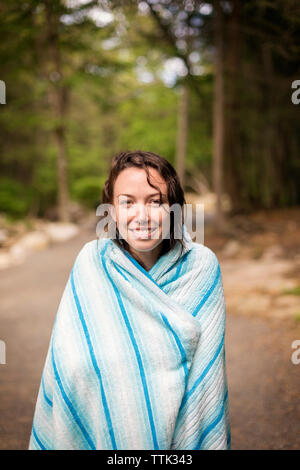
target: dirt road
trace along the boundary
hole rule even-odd
[[[54,245],[42,252],[33,254],[20,266],[10,268],[0,273],[1,312],[0,317],[0,339],[6,342],[6,365],[0,365],[0,449],[27,449],[37,392],[54,319],[60,298],[76,255],[85,242],[95,238],[94,226],[83,230],[80,235],[66,243]],[[300,339],[300,325],[294,321],[239,315],[233,311],[227,312],[226,350],[232,437],[232,449],[300,449],[300,364],[296,365],[291,362],[292,349],[291,344],[296,339]],[[224,260],[224,274],[226,268]]]

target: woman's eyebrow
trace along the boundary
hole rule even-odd
[[[120,194],[116,197],[123,196],[127,196],[133,198],[134,198],[134,196],[129,194],[122,194],[124,193]],[[149,195],[148,194],[147,198],[157,196],[155,195],[160,195],[160,193],[154,193]],[[162,193],[162,197],[166,197],[166,195]]]

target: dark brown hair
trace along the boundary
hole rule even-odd
[[[155,168],[167,184],[167,190],[168,202],[170,206],[176,203],[182,207],[185,202],[184,193],[178,176],[174,168],[166,159],[155,153],[138,150],[134,151],[127,151],[119,153],[113,158],[109,175],[104,184],[102,192],[102,203],[106,203],[113,204],[113,192],[115,182],[118,176],[124,169],[132,167],[142,168],[146,171],[148,184],[159,191],[162,203],[162,195],[159,188],[150,183],[150,177],[148,167]],[[183,250],[184,244],[183,239],[174,239],[174,232],[175,228],[174,223],[174,215],[171,210],[170,217],[170,239],[163,239],[161,255],[166,253],[174,247],[177,241],[181,243]],[[119,238],[119,232],[117,227],[117,238],[115,241],[119,246],[129,251],[129,244],[123,239]],[[177,228],[182,235],[182,226]]]

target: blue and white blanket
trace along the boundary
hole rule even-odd
[[[230,449],[230,423],[224,340],[225,330],[225,305],[220,266],[215,254],[207,247],[192,241],[184,227],[186,247],[181,255],[179,241],[170,252],[162,255],[148,272],[126,251],[121,248],[111,239],[99,239],[86,243],[77,256],[58,308],[38,394],[30,440],[29,449],[167,450],[165,449]]]

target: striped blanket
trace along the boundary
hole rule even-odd
[[[111,239],[99,239],[86,243],[77,256],[61,299],[56,316],[38,394],[30,440],[29,449],[165,450],[170,449],[230,449],[230,424],[224,340],[225,328],[225,304],[219,263],[214,253],[204,245],[193,242],[184,226],[185,248],[181,254],[179,241],[172,250],[162,256],[148,272],[126,251],[121,248]]]

